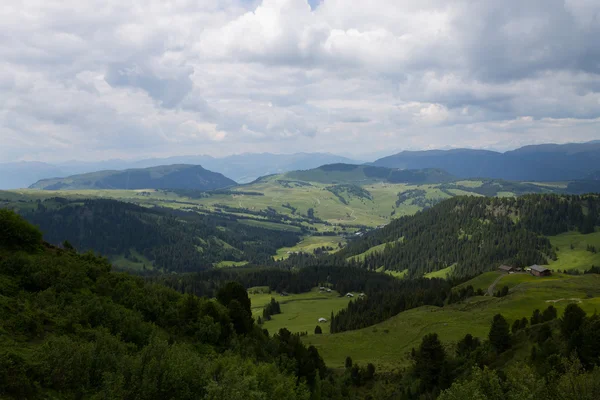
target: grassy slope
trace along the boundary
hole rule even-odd
[[[12,197],[22,195],[28,198],[40,199],[58,196],[86,198],[93,197],[105,197],[129,201],[145,205],[157,205],[181,209],[196,207],[211,213],[220,205],[257,211],[273,208],[279,213],[288,215],[294,219],[306,215],[309,208],[313,208],[316,216],[334,225],[355,225],[376,226],[387,223],[392,219],[405,215],[411,215],[422,209],[420,203],[411,198],[397,205],[398,194],[416,189],[426,191],[423,200],[442,200],[455,195],[478,195],[458,189],[440,190],[438,184],[411,185],[407,184],[393,184],[371,180],[352,182],[360,185],[371,194],[373,200],[343,194],[346,204],[325,188],[331,184],[315,182],[291,182],[293,173],[265,177],[253,183],[232,188],[232,190],[258,192],[264,196],[252,196],[241,194],[216,194],[205,198],[193,199],[169,192],[153,190],[95,190],[59,191],[24,190],[12,192],[0,192],[0,198]],[[471,187],[482,186],[482,181],[457,181],[460,186]],[[320,230],[334,230],[334,226],[314,225]],[[241,212],[234,214],[258,219],[262,218]],[[289,208],[283,206],[288,203],[296,209],[295,215]],[[324,178],[312,176],[314,180]]]
[[[474,290],[483,289],[485,292],[488,288],[502,273],[497,271],[491,271],[482,274],[472,279],[457,286],[456,289],[460,289],[460,288],[469,286],[469,285],[473,286]]]
[[[552,245],[560,250],[557,251],[558,260],[550,262],[549,267],[554,270],[565,270],[573,269],[584,270],[588,269],[593,265],[600,266],[600,231],[594,233],[583,235],[577,232],[571,232],[551,237],[550,238]],[[595,246],[597,250],[595,254],[585,249],[589,245]],[[573,245],[573,250],[569,247]]]
[[[454,263],[453,265],[450,266],[440,270],[428,273],[423,276],[426,278],[441,278],[445,279],[446,278],[451,274],[455,267]]]
[[[324,246],[334,248],[334,252],[339,249],[338,244],[345,243],[345,240],[337,236],[308,236],[292,247],[287,247],[279,249],[276,256],[273,257],[276,259],[285,259],[289,257],[288,252],[299,252],[312,253],[316,249]]]
[[[362,253],[355,256],[348,257],[348,261],[356,260],[357,261],[361,261],[365,259],[368,255],[375,253],[383,252],[387,244],[388,243],[384,243],[370,248],[366,251]]]
[[[239,267],[244,266],[249,263],[246,261],[221,261],[215,265],[215,267],[220,268]]]
[[[560,315],[569,301],[559,299],[580,299],[580,305],[589,313],[593,313],[600,305],[600,275],[578,276],[555,275],[552,279],[542,278],[533,278],[514,286],[510,294],[504,298],[484,297],[474,297],[465,302],[442,308],[426,306],[404,312],[386,321],[371,327],[332,335],[312,336],[305,338],[306,343],[314,344],[330,366],[341,368],[346,356],[351,356],[353,360],[362,364],[373,362],[380,370],[389,370],[409,363],[407,354],[412,347],[416,347],[425,334],[433,332],[438,333],[442,341],[448,343],[457,341],[468,333],[483,338],[487,336],[491,320],[495,314],[502,313],[511,324],[517,318],[530,317],[535,308],[542,310],[551,304],[558,308]],[[505,278],[520,280],[512,275]]]
[[[329,322],[325,323],[318,323],[318,319],[322,317],[329,320],[331,312],[335,313],[346,307],[350,299],[343,296],[341,298],[335,290],[330,293],[320,293],[317,287],[310,292],[299,294],[291,294],[288,296],[282,296],[275,293],[269,294],[264,293],[258,294],[250,294],[250,298],[252,303],[252,311],[255,318],[262,315],[262,311],[265,305],[273,298],[280,303],[282,313],[272,316],[272,321],[267,321],[263,324],[263,328],[268,329],[270,333],[274,333],[285,327],[292,332],[306,332],[310,335],[314,335],[314,330],[317,325],[321,326],[323,332],[329,332]]]

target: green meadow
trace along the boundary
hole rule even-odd
[[[286,259],[293,253],[300,252],[311,253],[318,248],[325,247],[330,247],[334,249],[332,252],[338,251],[340,245],[345,244],[345,240],[338,236],[307,236],[299,242],[294,247],[286,247],[279,249],[274,257],[277,260]]]
[[[460,289],[460,288],[469,286],[469,285],[473,286],[474,290],[481,289],[486,292],[490,285],[499,277],[504,274],[498,271],[491,271],[479,275],[472,279],[457,286],[456,289]]]
[[[423,276],[426,278],[440,278],[445,279],[452,274],[452,272],[456,266],[454,264],[450,266],[440,270],[428,273]]]
[[[285,328],[295,333],[306,332],[310,335],[314,335],[315,326],[319,325],[324,333],[329,333],[329,319],[332,312],[335,313],[346,307],[351,299],[344,296],[340,296],[338,292],[334,291],[330,293],[324,292],[320,292],[318,288],[314,288],[311,292],[298,294],[290,294],[287,296],[282,296],[274,292],[271,294],[266,293],[252,294],[250,289],[249,294],[251,300],[253,316],[257,319],[262,313],[264,307],[273,298],[280,303],[282,314],[273,315],[271,321],[265,321],[262,326],[270,332],[274,333],[278,332],[280,328]],[[324,323],[319,323],[318,318],[326,318],[328,322]]]
[[[502,298],[488,297],[474,297],[460,303],[444,307],[425,306],[403,312],[392,318],[379,324],[359,330],[333,334],[314,335],[304,338],[305,342],[316,346],[328,365],[337,368],[343,368],[346,356],[363,365],[371,362],[380,370],[389,371],[409,364],[409,350],[418,346],[422,337],[426,334],[435,332],[446,345],[450,346],[468,333],[481,338],[486,338],[494,315],[501,312],[511,324],[516,318],[529,317],[536,308],[542,310],[553,304],[558,310],[560,315],[569,302],[577,302],[587,313],[594,313],[600,306],[600,276],[594,275],[579,276],[557,275],[551,278],[539,278],[525,279],[515,274],[506,277],[511,284],[516,283],[509,294]],[[482,284],[485,279],[481,279],[478,284]],[[485,276],[486,281],[492,276]]]
[[[600,266],[600,231],[584,235],[577,232],[570,232],[555,236],[548,237],[553,246],[559,250],[556,251],[558,259],[555,261],[550,261],[549,268],[555,270],[567,270],[574,269],[582,271],[588,269],[592,266]],[[596,254],[586,249],[588,245],[596,247]]]

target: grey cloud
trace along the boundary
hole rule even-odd
[[[232,153],[247,151],[310,151],[328,149],[357,153],[375,149],[457,146],[516,146],[542,140],[559,141],[563,138],[597,139],[600,111],[600,3],[592,0],[448,1],[377,0],[372,2],[285,0],[245,0],[174,2],[149,0],[143,9],[118,0],[92,0],[88,2],[49,0],[43,3],[9,2],[0,18],[0,138],[8,145],[0,147],[0,161],[70,157],[75,154],[87,157],[169,155],[175,152]]]
[[[175,71],[175,77],[163,78],[159,77],[147,68],[136,64],[112,64],[107,67],[105,78],[107,83],[114,87],[131,87],[138,88],[143,90],[154,99],[160,102],[164,107],[171,108],[176,106],[189,94],[193,87],[192,81],[190,77],[192,70]]]

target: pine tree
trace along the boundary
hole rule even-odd
[[[510,348],[511,344],[511,338],[509,332],[509,325],[505,318],[500,314],[494,316],[488,337],[491,344],[496,350],[499,354]]]

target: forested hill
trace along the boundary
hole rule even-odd
[[[198,165],[177,164],[140,169],[131,169],[120,171],[102,171],[71,176],[64,178],[42,179],[29,187],[34,189],[55,190],[104,189],[179,189],[212,190],[236,185],[236,182],[219,173],[207,170]]]
[[[129,269],[159,269],[168,272],[193,272],[205,269],[220,261],[247,261],[259,263],[269,262],[278,248],[293,245],[299,240],[297,233],[276,231],[242,224],[233,218],[224,218],[174,210],[142,207],[128,203],[105,199],[91,200],[72,200],[53,198],[45,201],[20,204],[20,211],[25,218],[43,231],[45,240],[57,246],[67,239],[78,251],[93,250],[110,258],[120,266]]]
[[[415,215],[398,219],[381,229],[374,231],[355,241],[333,256],[340,262],[353,256],[365,253],[357,262],[371,269],[383,267],[389,270],[408,270],[409,276],[418,276],[453,266],[453,274],[457,276],[472,276],[484,271],[492,269],[503,263],[519,266],[526,266],[534,264],[546,264],[547,260],[556,256],[550,242],[544,235],[554,235],[572,230],[578,230],[584,233],[594,232],[595,226],[600,224],[600,195],[569,196],[549,195],[527,195],[517,198],[490,198],[458,197],[447,200]],[[374,246],[386,244],[381,252],[364,253]]]
[[[437,169],[409,170],[403,170],[390,168],[338,163],[332,164],[324,165],[314,169],[294,171],[286,173],[284,177],[289,179],[296,180],[329,184],[355,183],[360,184],[381,181],[392,183],[411,183],[416,184],[451,182],[455,178],[443,170]]]
[[[351,398],[346,387],[326,367],[316,348],[303,346],[299,336],[283,329],[271,336],[253,322],[251,311],[251,302],[244,287],[233,281],[221,287],[215,300],[180,294],[163,286],[145,283],[143,279],[123,273],[114,273],[105,259],[88,254],[81,255],[42,243],[41,232],[10,211],[0,209],[0,399],[182,399],[271,399],[306,400],[317,398]]]

